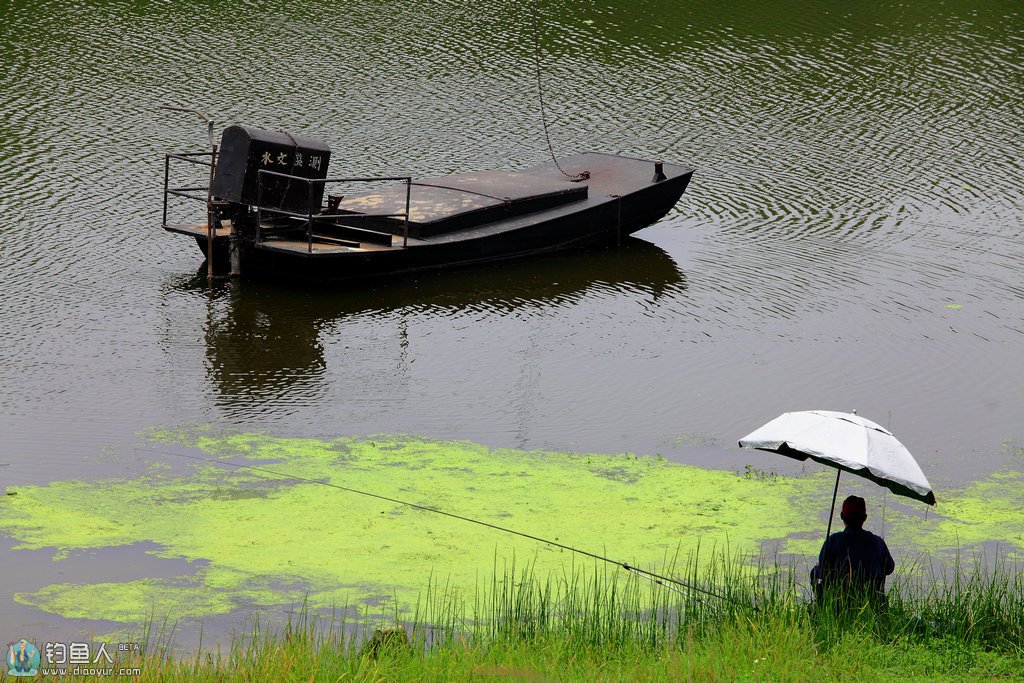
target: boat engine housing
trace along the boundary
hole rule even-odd
[[[325,143],[308,137],[241,126],[230,126],[223,131],[211,190],[214,197],[234,203],[302,213],[318,212],[323,202],[324,182],[307,183],[297,178],[326,179],[331,150]],[[288,178],[267,174],[259,174],[261,170],[298,177]]]

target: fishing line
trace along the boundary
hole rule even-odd
[[[495,530],[525,538],[618,566],[627,571],[663,587],[684,594],[678,586],[724,600],[738,602],[735,598],[692,585],[684,581],[635,567],[626,563],[550,540],[483,521],[467,517],[435,508],[393,498],[321,480],[286,473],[259,466],[241,464],[181,453],[160,450],[155,452],[176,457],[191,459],[225,467],[251,470],[282,478],[316,484],[389,502],[479,525]]]

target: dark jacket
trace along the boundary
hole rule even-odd
[[[830,536],[823,545],[819,557],[818,565],[811,571],[811,578],[815,584],[820,577],[824,588],[840,587],[861,590],[872,589],[880,594],[885,592],[885,577],[894,571],[895,564],[884,540],[880,537],[864,529],[848,528]]]

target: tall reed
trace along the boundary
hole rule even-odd
[[[941,570],[923,562],[900,572],[890,588],[887,606],[867,608],[869,601],[813,606],[801,570],[772,558],[742,557],[718,548],[707,557],[670,558],[656,573],[674,576],[683,584],[670,589],[610,565],[572,564],[559,574],[537,575],[532,562],[497,565],[467,601],[465,592],[433,576],[418,602],[405,612],[393,606],[390,615],[319,614],[303,606],[280,629],[267,628],[255,617],[248,632],[232,639],[229,648],[185,658],[169,657],[167,646],[151,646],[145,656],[146,680],[199,679],[356,679],[453,678],[479,671],[506,671],[493,663],[522,659],[539,671],[572,665],[580,677],[605,676],[613,665],[622,674],[679,677],[775,677],[793,667],[797,680],[840,669],[870,677],[915,670],[923,675],[969,673],[982,661],[981,676],[1021,670],[1024,660],[1024,586],[1019,565],[1004,557],[976,556]],[[402,631],[390,647],[368,649],[366,645],[391,629]]]

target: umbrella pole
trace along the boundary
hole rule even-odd
[[[815,587],[815,594],[816,600],[821,601],[823,597],[823,579],[825,571],[829,565],[828,548],[828,539],[831,533],[831,528],[834,515],[834,511],[837,495],[839,482],[842,470],[837,469],[837,475],[833,495],[825,541],[823,545],[824,553],[818,568],[818,574]]]
[[[836,501],[839,482],[842,470],[837,470],[837,474],[830,511],[830,515],[826,535],[826,542],[830,535]]]

